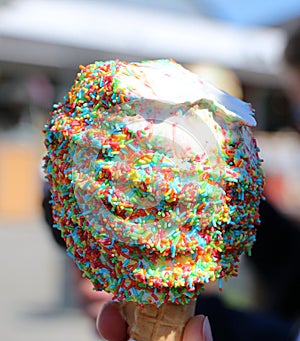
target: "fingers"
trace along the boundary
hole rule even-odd
[[[116,302],[110,302],[106,304],[100,312],[97,319],[96,326],[100,336],[105,339],[111,341],[127,341],[127,325],[121,314],[120,309],[120,305]]]
[[[183,341],[213,341],[212,334],[208,318],[203,315],[197,315],[199,316],[195,316],[189,320],[185,328],[183,336]]]
[[[106,304],[100,312],[97,319],[96,325],[100,336],[105,339],[111,341],[127,341],[127,324],[123,318],[120,311],[120,307],[119,303],[115,302],[110,302]],[[185,328],[183,336],[183,341],[213,341],[212,334],[208,318],[203,315],[195,316],[189,320]]]

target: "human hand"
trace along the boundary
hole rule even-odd
[[[93,290],[93,286],[90,280],[80,277],[77,283],[77,293],[79,300],[80,308],[91,318],[96,321],[98,314],[106,304],[112,300],[113,295],[105,292],[106,291],[97,291]]]
[[[99,313],[96,324],[97,329],[101,337],[109,341],[125,341],[128,339],[127,334],[127,326],[126,322],[123,318],[120,311],[120,306],[118,302],[111,301],[103,307],[103,308]],[[188,322],[185,328],[183,337],[183,341],[213,341],[210,325],[207,317],[203,315],[198,315],[191,318]]]

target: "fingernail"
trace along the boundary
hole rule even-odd
[[[210,325],[208,317],[205,317],[203,324],[203,328],[202,329],[204,341],[213,341],[213,339]]]
[[[106,341],[106,340],[102,335],[100,331],[99,324],[99,323],[101,312],[99,312],[99,313],[96,320],[96,328],[100,337],[103,341],[105,340]]]
[[[109,341],[103,337],[99,330],[98,329],[98,334],[101,340],[104,341]]]
[[[104,338],[101,333],[99,329],[100,328],[97,328],[98,334],[101,340],[103,341],[107,341],[108,340]]]

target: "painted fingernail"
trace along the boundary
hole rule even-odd
[[[202,328],[203,334],[204,341],[213,341],[213,339],[210,325],[208,317],[205,317],[203,325],[203,330]]]
[[[107,341],[108,340],[104,338],[101,333],[99,329],[100,328],[97,328],[98,334],[101,340],[103,341]]]
[[[99,336],[101,341],[109,341],[103,337],[99,331],[98,332]]]
[[[100,322],[101,310],[98,314],[96,321],[96,328],[101,339],[101,340],[106,341],[107,341],[102,335],[100,329]]]

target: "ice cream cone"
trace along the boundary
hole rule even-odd
[[[45,143],[47,150],[44,169],[51,186],[54,227],[59,229],[66,243],[67,250],[85,276],[91,280],[95,289],[108,291],[119,301],[126,300],[122,308],[128,323],[130,337],[137,341],[182,341],[185,324],[194,312],[194,302],[203,289],[203,284],[237,275],[239,256],[249,254],[255,239],[256,228],[259,224],[259,204],[262,197],[264,180],[262,164],[251,128],[256,125],[252,106],[217,89],[173,61],[167,60],[129,62],[116,60],[81,66],[73,85],[62,103],[55,104],[51,117],[45,127]],[[188,299],[192,303],[184,305]]]
[[[184,327],[189,319],[194,315],[195,307],[195,301],[192,301],[185,305],[169,303],[170,304],[164,304],[159,307],[149,304],[141,306],[133,302],[126,302],[122,303],[122,311],[128,324],[128,331],[130,338],[136,341],[181,341],[182,339]]]

